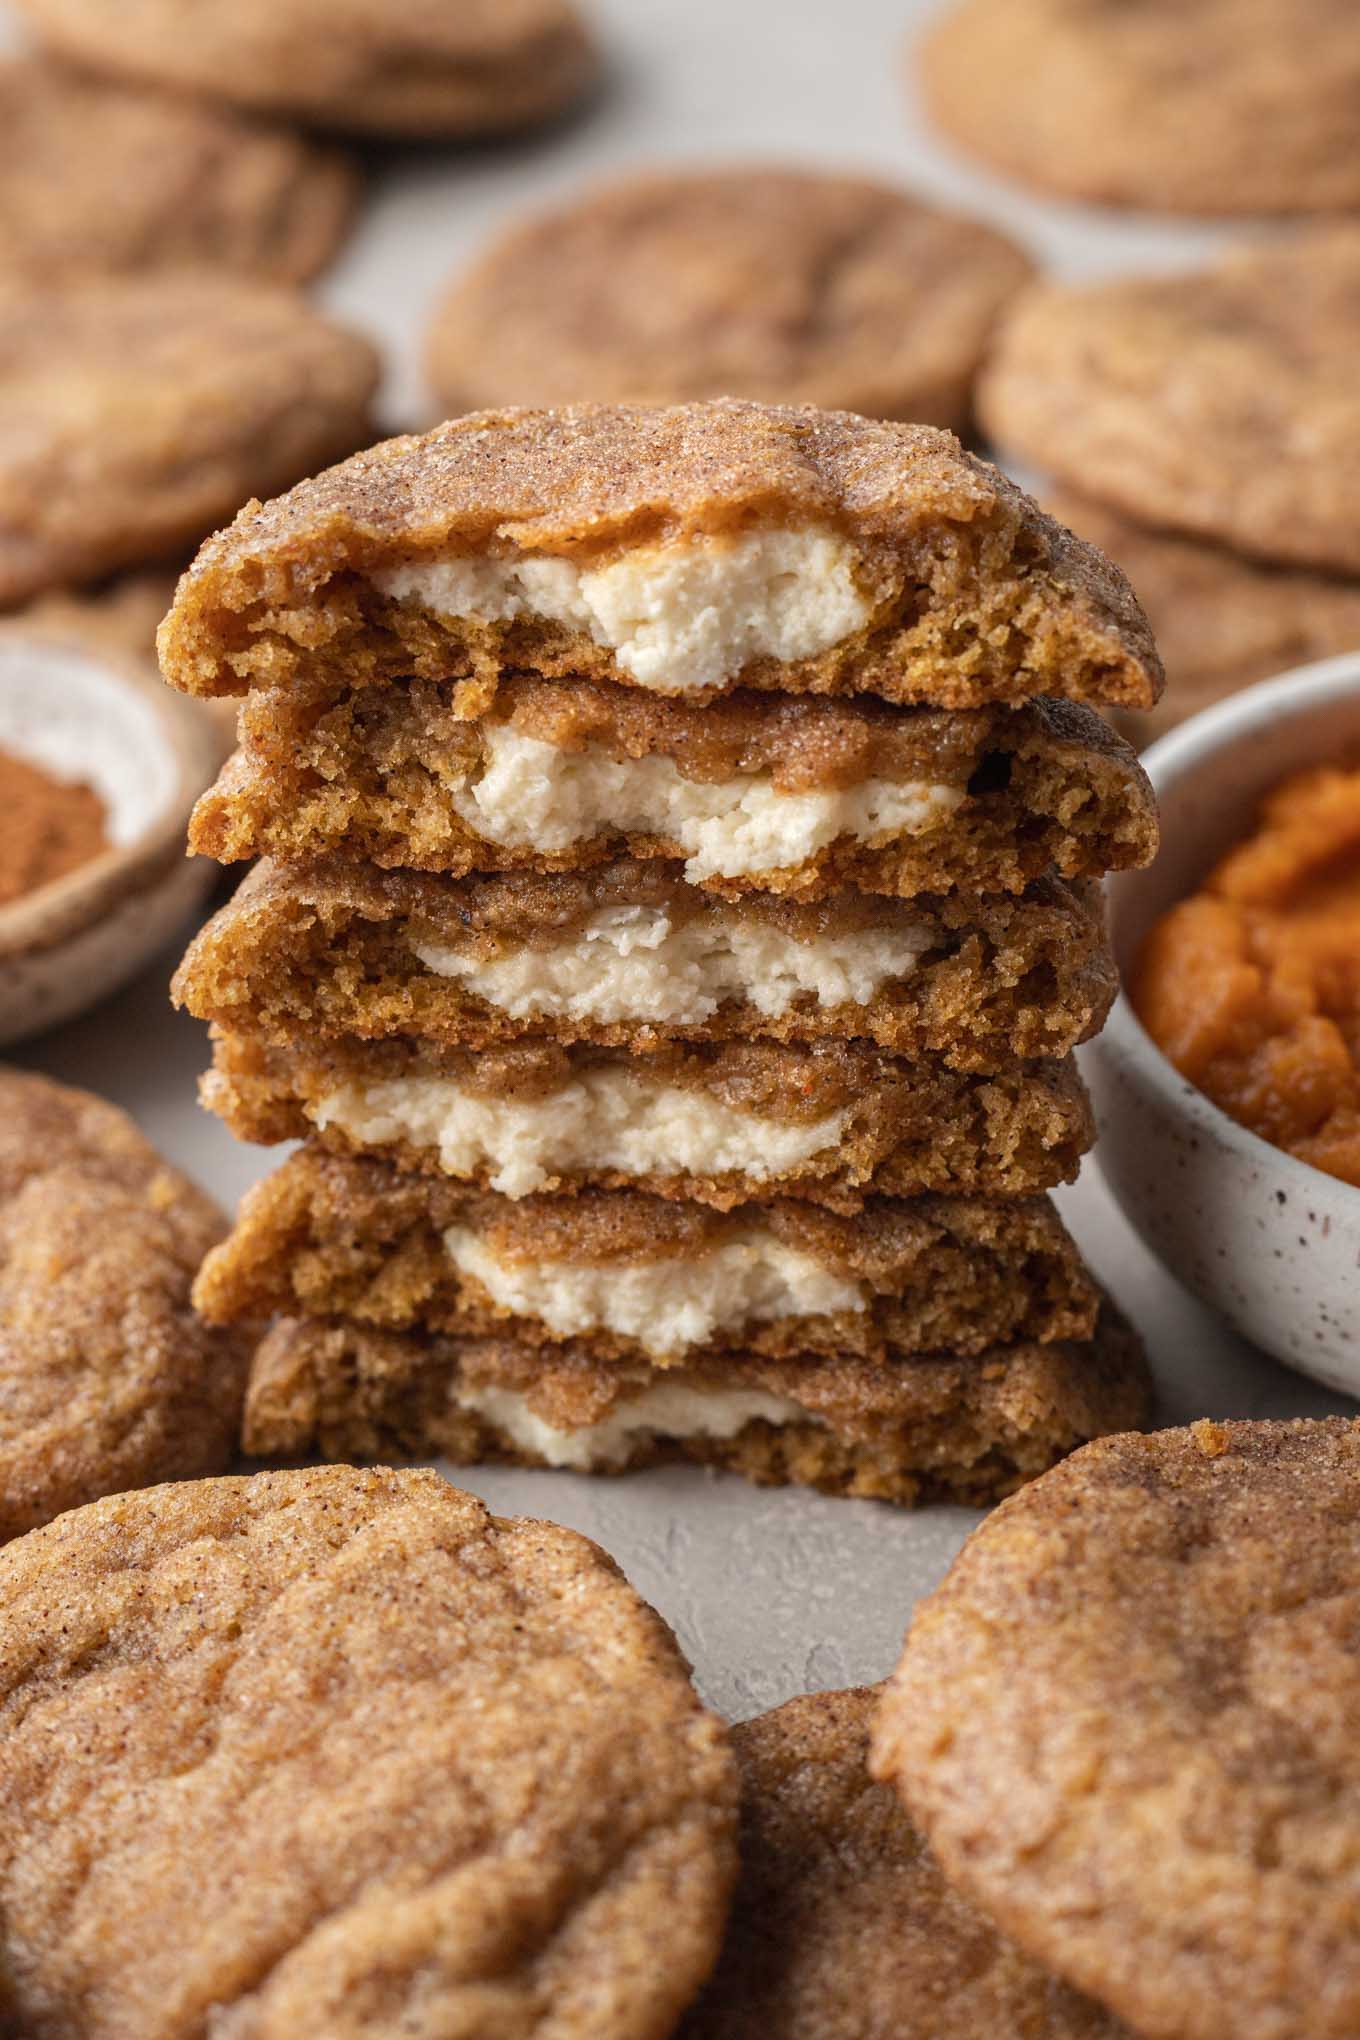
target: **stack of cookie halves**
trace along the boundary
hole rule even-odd
[[[204,1264],[196,1301],[215,1322],[277,1316],[253,1369],[244,1442],[255,1453],[434,1454],[612,1471],[667,1455],[894,1501],[998,1495],[1088,1437],[1142,1420],[1146,1382],[1137,1342],[1102,1299],[1044,1192],[1074,1174],[1092,1127],[1070,1051],[1100,1025],[1115,988],[1095,877],[1152,856],[1155,806],[1135,759],[1089,703],[1149,704],[1161,677],[1144,621],[1120,575],[943,432],[837,414],[718,403],[478,414],[368,452],[239,519],[201,552],[161,633],[166,676],[186,692],[243,695],[240,749],[195,815],[194,847],[222,859],[262,860],[185,958],[176,992],[216,1033],[206,1100],[245,1139],[306,1143],[247,1198],[233,1236]]]

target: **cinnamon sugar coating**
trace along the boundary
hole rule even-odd
[[[421,438],[392,439],[264,505],[250,504],[205,546],[185,577],[159,640],[165,676],[184,691],[208,695],[336,681],[363,688],[410,676],[491,684],[506,670],[630,681],[612,652],[578,631],[529,614],[501,622],[447,616],[381,595],[367,578],[382,567],[467,554],[542,553],[587,565],[636,545],[687,541],[761,527],[828,527],[852,543],[871,620],[825,651],[786,663],[762,654],[723,684],[818,694],[876,693],[896,702],[962,707],[1048,695],[1147,707],[1161,690],[1161,669],[1144,619],[1119,571],[1048,518],[1018,488],[936,429],[728,400],[663,408],[585,405],[554,411],[491,411],[452,421]]]
[[[928,1355],[890,1366],[849,1356],[818,1360],[738,1356],[701,1374],[683,1370],[659,1378],[720,1392],[747,1387],[790,1398],[808,1412],[808,1423],[752,1420],[732,1439],[633,1435],[624,1458],[596,1470],[618,1471],[677,1458],[726,1468],[762,1485],[796,1484],[908,1505],[940,1498],[982,1504],[1009,1492],[1090,1437],[1145,1421],[1150,1390],[1141,1345],[1108,1304],[1093,1342],[1008,1345],[972,1359]],[[543,1463],[490,1419],[458,1406],[460,1389],[504,1388],[524,1397],[529,1410],[557,1429],[596,1423],[658,1381],[655,1371],[602,1364],[574,1347],[558,1349],[548,1362],[541,1349],[505,1338],[466,1340],[319,1320],[281,1320],[257,1352],[247,1404],[244,1447],[256,1454],[322,1452],[383,1459],[445,1454],[456,1462]]]

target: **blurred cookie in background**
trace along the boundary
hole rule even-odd
[[[85,67],[340,131],[403,137],[454,137],[517,129],[552,117],[576,100],[597,75],[598,59],[590,33],[570,0],[407,0],[398,8],[388,0],[233,0],[231,5],[202,5],[199,0],[125,0],[114,10],[106,0],[18,0],[21,13],[55,52]]]
[[[366,443],[379,363],[370,343],[323,319],[293,292],[234,278],[184,273],[159,277],[102,280],[47,294],[0,288],[0,607],[12,607],[49,588],[99,579],[121,568],[181,554],[254,495],[267,496]]]
[[[497,240],[444,299],[430,332],[427,356],[431,384],[449,414],[500,404],[556,405],[582,400],[680,401],[730,395],[965,428],[970,418],[973,379],[1000,310],[1033,272],[1025,255],[994,230],[865,179],[760,164],[711,171],[655,174],[600,187],[568,206],[525,222]]]
[[[18,59],[0,65],[0,277],[42,284],[200,263],[280,282],[302,283],[327,266],[348,229],[357,197],[358,177],[340,155],[289,133],[196,100],[90,78],[41,59]]]
[[[1360,580],[1261,563],[1225,547],[1143,526],[1076,492],[1050,493],[1045,506],[1064,524],[1103,550],[1127,574],[1150,621],[1167,670],[1167,692],[1151,712],[1118,711],[1113,719],[1135,741],[1148,742],[1232,692],[1298,666],[1360,647]]]
[[[950,137],[995,168],[1058,195],[1117,205],[1206,215],[1275,214],[1360,206],[1360,37],[1351,0],[1198,0],[1178,8],[1160,0],[960,0],[933,26],[915,54],[927,110]]]
[[[1002,450],[1140,522],[1232,547],[1263,561],[1360,575],[1360,222],[1319,227],[1264,246],[1237,248],[1205,269],[1164,277],[1118,279],[1078,287],[1039,285],[1026,293],[1003,324],[978,390],[979,417]]]

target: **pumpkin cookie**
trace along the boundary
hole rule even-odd
[[[805,1196],[845,1212],[859,1209],[866,1194],[1023,1196],[1072,1179],[1095,1134],[1089,1103],[1072,1059],[1024,1063],[989,1074],[952,1071],[939,1059],[899,1060],[862,1041],[786,1044],[760,1040],[662,1048],[640,1059],[618,1049],[564,1048],[552,1040],[530,1040],[500,1051],[446,1051],[404,1035],[382,1040],[302,1038],[286,1045],[216,1028],[213,1071],[202,1081],[202,1102],[243,1139],[268,1144],[311,1136],[335,1153],[387,1157],[404,1169],[471,1182],[515,1199],[541,1191],[628,1187],[724,1209],[761,1195]]]
[[[979,412],[998,443],[1078,490],[1145,524],[1213,541],[1271,562],[1360,574],[1360,402],[1354,370],[1360,347],[1360,228],[1360,224],[1321,228],[1260,247],[1235,249],[1209,269],[1165,278],[1129,278],[1076,287],[1043,286],[1026,293],[1004,326],[979,390]]]
[[[300,1040],[413,1037],[446,1049],[485,1049],[551,1033],[559,1043],[652,1050],[668,1042],[867,1040],[898,1056],[938,1055],[954,1069],[997,1071],[1026,1058],[1064,1055],[1102,1025],[1117,984],[1095,883],[1040,880],[1019,898],[952,895],[891,902],[850,891],[813,904],[754,894],[729,901],[688,885],[677,865],[622,860],[582,874],[514,873],[460,880],[332,862],[306,869],[261,863],[192,943],[174,981],[174,997],[197,1017],[283,1045]]]
[[[333,2040],[484,2033],[556,2040],[663,2040],[713,1964],[733,1876],[736,1781],[723,1727],[700,1707],[671,1634],[596,1545],[550,1523],[500,1519],[431,1473],[324,1467],[170,1486],[93,1504],[10,1547],[0,1558],[0,1962],[17,2026],[92,2040],[182,2040],[322,2034]]]
[[[365,437],[378,364],[369,343],[322,320],[293,294],[241,279],[179,274],[94,282],[47,294],[0,288],[0,606],[10,606],[53,585],[86,580],[186,548],[254,491],[269,491],[349,450]]]
[[[1161,669],[1145,622],[1119,570],[1051,521],[1016,487],[941,431],[838,414],[721,400],[662,408],[600,405],[471,414],[422,437],[394,439],[240,517],[201,549],[160,635],[165,676],[189,694],[244,694],[255,688],[368,692],[417,680],[464,682],[458,713],[477,714],[504,672],[594,680],[696,702],[742,687],[787,694],[875,694],[899,704],[962,708],[1048,696],[1149,707],[1160,693]]]
[[[239,0],[206,9],[178,0],[125,0],[113,18],[102,0],[20,0],[21,11],[46,44],[76,65],[336,130],[412,137],[460,136],[520,128],[550,118],[574,101],[595,76],[598,58],[581,17],[568,0],[423,0],[396,8],[382,0]]]
[[[1158,2040],[1262,2040],[1342,2040],[1360,2030],[1360,1961],[1354,1871],[1360,1856],[1360,1765],[1353,1725],[1360,1702],[1360,1422],[1335,1420],[1210,1424],[1095,1443],[1001,1509],[972,1536],[942,1587],[919,1608],[875,1729],[874,1770],[897,1783],[949,1876],[1030,1952]]]
[[[18,59],[0,64],[0,120],[7,140],[0,168],[0,277],[43,285],[199,263],[283,283],[305,281],[326,266],[346,232],[357,194],[357,179],[340,157],[280,129],[254,124],[210,103],[90,78],[44,60]]]
[[[1205,214],[1312,212],[1360,206],[1360,164],[1353,143],[1360,112],[1360,50],[1349,0],[1198,0],[1183,9],[1146,0],[957,0],[923,42],[918,65],[928,107],[948,134],[1002,171],[1065,196],[1120,205]]]
[[[799,1483],[831,1493],[911,1505],[945,1499],[979,1505],[996,1500],[1093,1437],[1145,1422],[1149,1403],[1148,1375],[1139,1340],[1108,1304],[1091,1340],[1010,1343],[967,1358],[940,1353],[871,1360],[851,1356],[764,1358],[749,1352],[697,1366],[659,1370],[643,1364],[603,1363],[576,1342],[551,1349],[509,1336],[464,1338],[317,1318],[281,1320],[261,1344],[253,1365],[243,1435],[245,1450],[258,1455],[307,1453],[384,1460],[442,1455],[464,1465],[489,1460],[610,1475],[659,1462],[684,1461],[723,1468],[761,1485]]]
[[[219,1471],[233,1455],[245,1376],[246,1348],[241,1339],[208,1329],[190,1307],[190,1288],[200,1261],[227,1229],[219,1212],[190,1182],[162,1161],[123,1113],[94,1096],[10,1069],[0,1069],[0,1541],[97,1496],[171,1478]]]
[[[612,184],[506,234],[453,286],[438,312],[427,343],[430,380],[450,415],[509,402],[554,405],[587,400],[674,402],[725,395],[823,407],[964,429],[970,419],[972,381],[999,309],[1032,272],[1026,257],[994,230],[869,180],[755,164],[693,174],[664,173]]]
[[[1096,2005],[1054,1980],[1008,1943],[946,1881],[890,1788],[872,1781],[867,1770],[870,1723],[878,1695],[872,1688],[805,1695],[732,1730],[741,1775],[740,1878],[722,1955],[714,1977],[680,2029],[680,2040],[745,2040],[764,2032],[785,2040],[1116,2040],[1127,2031]]]

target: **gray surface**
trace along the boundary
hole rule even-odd
[[[512,149],[396,157],[385,163],[354,249],[325,294],[392,351],[387,410],[393,425],[424,421],[417,339],[433,295],[494,223],[630,163],[763,155],[858,165],[975,209],[1013,230],[1047,262],[1074,274],[1193,261],[1214,238],[1208,231],[1112,217],[1032,200],[971,172],[931,144],[901,91],[907,26],[930,7],[877,0],[741,0],[611,0],[594,8],[614,55],[614,80],[594,112],[555,135]],[[596,1536],[676,1627],[709,1699],[738,1718],[805,1689],[875,1678],[890,1669],[914,1599],[937,1581],[976,1516],[941,1508],[912,1515],[793,1492],[760,1493],[733,1479],[680,1469],[600,1482],[564,1474],[473,1470],[458,1477],[500,1509],[548,1515]],[[227,1204],[280,1157],[237,1145],[194,1105],[194,1079],[207,1058],[203,1029],[169,1009],[164,992],[174,957],[167,957],[121,997],[24,1052],[19,1059],[123,1103],[164,1151]],[[1301,1414],[1340,1406],[1222,1332],[1157,1268],[1116,1214],[1089,1162],[1084,1180],[1061,1203],[1089,1258],[1148,1338],[1163,1391],[1163,1416]]]

